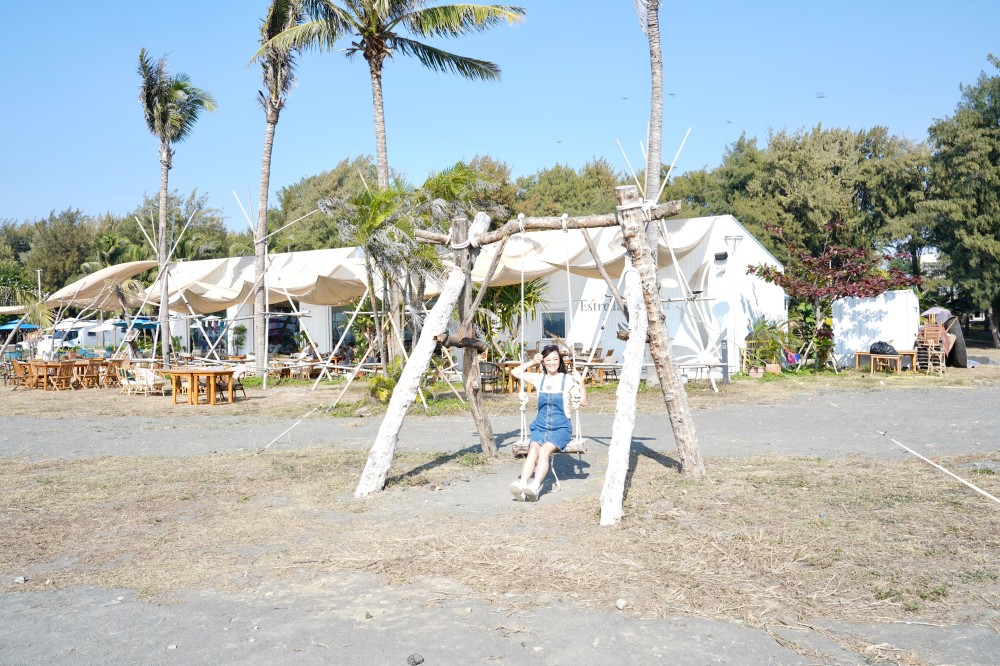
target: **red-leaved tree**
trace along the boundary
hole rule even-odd
[[[821,251],[815,255],[797,244],[785,241],[780,228],[766,229],[784,244],[789,258],[783,271],[771,265],[758,264],[748,267],[748,272],[783,288],[788,296],[796,302],[806,302],[812,305],[815,323],[810,346],[820,349],[832,348],[832,329],[828,320],[834,302],[845,297],[867,298],[879,295],[889,290],[919,285],[921,278],[906,272],[899,267],[908,265],[899,253],[881,253],[865,248],[843,246],[837,242],[837,233],[842,223],[832,222],[825,226],[826,238]],[[822,362],[822,358],[818,354],[817,361]]]

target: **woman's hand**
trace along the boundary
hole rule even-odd
[[[541,365],[542,363],[543,358],[541,353],[536,353],[533,357],[533,363],[537,365]]]

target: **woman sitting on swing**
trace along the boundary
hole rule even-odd
[[[587,394],[581,375],[576,371],[568,373],[557,345],[547,345],[531,360],[511,370],[513,375],[536,388],[538,395],[538,413],[530,427],[530,441],[528,453],[522,468],[520,479],[511,484],[510,490],[515,500],[537,501],[541,486],[548,472],[550,456],[556,451],[564,451],[572,436],[572,425],[570,417],[573,392],[579,393],[579,404],[584,407],[587,403]],[[541,372],[527,372],[533,366],[541,366]]]

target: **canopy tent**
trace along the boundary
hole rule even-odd
[[[570,273],[590,278],[601,278],[596,259],[592,256],[582,232],[578,230],[545,230],[513,235],[506,245],[490,285],[495,286],[519,284],[523,268],[524,279],[528,281],[566,270],[568,261]],[[669,219],[664,223],[668,238],[659,237],[658,269],[673,265],[671,250],[678,261],[699,246],[712,231],[716,218]],[[597,250],[597,256],[611,277],[620,277],[626,265],[626,255],[620,227],[614,226],[587,230]],[[494,244],[483,248],[473,268],[473,281],[482,282],[499,245]]]
[[[363,295],[366,284],[364,263],[356,247],[346,247],[269,255],[269,264],[266,275],[267,301],[272,304],[286,302],[290,299],[321,305],[342,305]],[[254,256],[173,263],[168,274],[168,300],[171,310],[187,313],[202,314],[220,311],[249,302],[256,285],[255,262]],[[146,290],[149,304],[159,303],[160,289],[158,280]]]
[[[0,331],[11,331],[18,327],[20,322],[19,331],[33,331],[40,328],[36,325],[28,323],[21,323],[21,319],[19,319],[0,326]]]
[[[144,260],[119,264],[103,268],[60,289],[47,298],[45,304],[50,307],[86,307],[95,310],[109,310],[121,308],[114,294],[113,286],[118,285],[144,272],[157,267],[157,262],[153,260]],[[129,305],[134,306],[139,304],[130,302]]]

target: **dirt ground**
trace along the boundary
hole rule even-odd
[[[624,521],[618,528],[598,527],[599,504],[613,423],[614,386],[596,388],[582,421],[589,453],[557,458],[560,491],[548,484],[538,504],[513,502],[505,489],[520,466],[508,454],[519,425],[517,396],[487,396],[501,458],[483,458],[471,419],[442,386],[428,416],[418,404],[405,423],[387,491],[363,501],[351,495],[382,417],[359,385],[345,395],[346,408],[326,412],[343,386],[248,388],[249,399],[213,408],[94,390],[57,394],[0,389],[0,626],[0,663],[403,663],[418,654],[428,663],[561,663],[992,664],[1000,648],[1000,505],[988,498],[1000,496],[999,367],[986,364],[937,377],[859,373],[737,381],[715,393],[707,383],[689,384],[689,396],[709,479],[697,483],[678,474],[674,444],[657,390],[640,392]],[[925,456],[980,489],[980,493],[913,455]],[[992,351],[972,350],[985,363],[1000,357]]]

